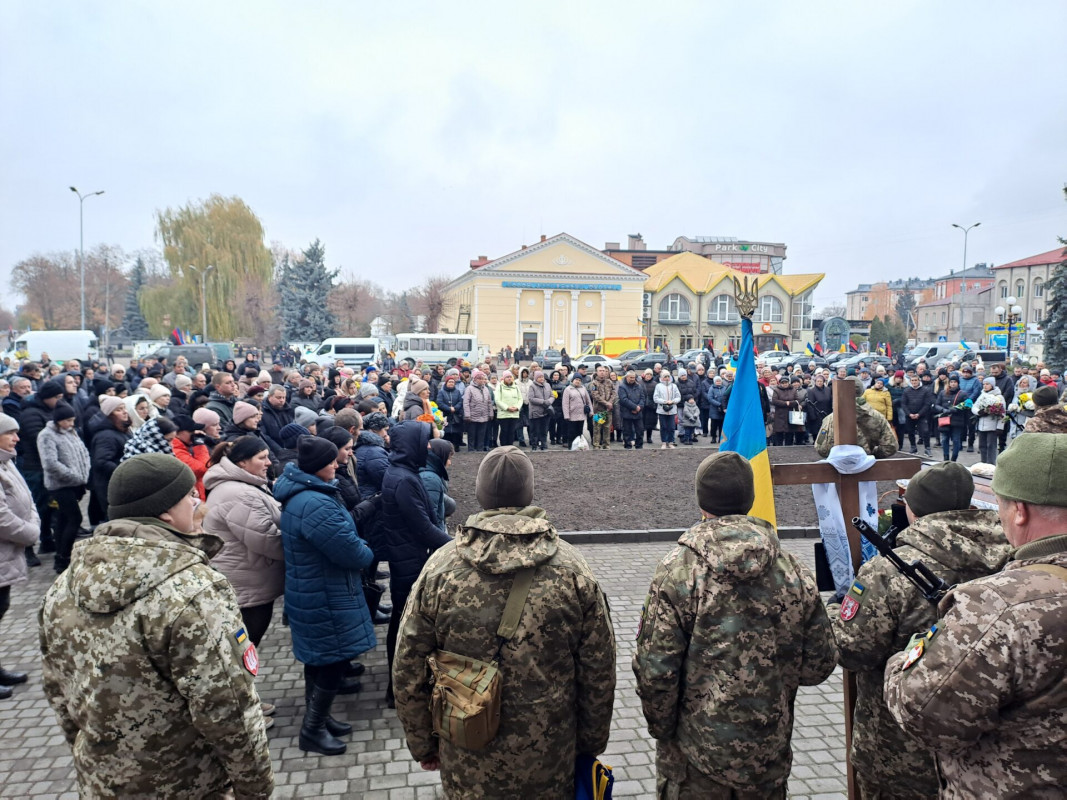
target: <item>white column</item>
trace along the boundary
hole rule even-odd
[[[579,310],[579,298],[580,292],[576,290],[571,290],[572,306],[572,314],[571,329],[572,333],[571,352],[574,357],[581,353],[579,326],[578,320]]]
[[[521,334],[522,328],[520,320],[522,311],[521,304],[522,290],[518,289],[516,292],[516,334],[515,339],[512,345],[513,350],[517,350],[521,343],[522,339],[522,335]]]
[[[472,325],[471,327],[474,339],[474,348],[476,353],[480,343],[478,339],[478,291],[479,287],[476,283],[473,288],[473,300],[471,313],[472,315]]]
[[[601,320],[600,325],[599,338],[603,339],[606,335],[606,303],[607,291],[600,291],[601,301]]]
[[[544,300],[544,306],[543,313],[544,317],[543,328],[540,346],[543,350],[551,347],[550,339],[552,302],[552,290],[543,290]]]

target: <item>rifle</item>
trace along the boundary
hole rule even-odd
[[[862,536],[873,544],[880,554],[886,558],[911,582],[919,589],[924,598],[936,606],[948,591],[950,587],[924,564],[918,560],[907,563],[895,553],[892,546],[864,520],[858,517],[853,517],[852,524]]]

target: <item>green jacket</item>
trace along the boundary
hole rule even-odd
[[[70,566],[51,586],[38,613],[44,691],[72,748],[82,797],[203,798],[232,786],[238,798],[270,797],[274,782],[260,702],[252,680],[259,664],[244,628],[235,596],[225,577],[209,565],[209,558],[221,549],[221,540],[209,534],[184,535],[155,518],[119,519],[99,526],[92,538],[75,545]]]
[[[494,390],[495,402],[498,419],[519,418],[523,403],[520,387],[514,382],[510,387],[501,381]],[[507,411],[507,407],[513,407],[517,409],[512,412]]]

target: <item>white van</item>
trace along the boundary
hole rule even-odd
[[[338,360],[343,361],[345,366],[361,369],[377,362],[380,352],[380,345],[377,338],[328,338],[323,341],[307,359],[323,366],[334,366]]]
[[[924,360],[928,368],[933,370],[938,362],[960,347],[960,341],[953,342],[920,342],[905,353],[904,360],[905,368],[916,366],[920,359]],[[980,345],[974,341],[965,343],[973,349],[977,349]]]
[[[53,362],[63,362],[75,358],[83,362],[99,359],[98,342],[96,334],[89,330],[57,330],[55,331],[28,331],[16,337],[13,348],[14,352],[26,351],[32,361],[39,361],[42,353],[46,353]]]

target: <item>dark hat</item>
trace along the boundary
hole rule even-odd
[[[65,387],[57,380],[53,379],[43,384],[38,390],[37,395],[41,400],[45,400],[60,396],[65,393]]]
[[[1056,387],[1052,385],[1043,385],[1032,393],[1032,397],[1035,407],[1045,407],[1057,405],[1058,401],[1058,393]]]
[[[1006,450],[998,456],[991,489],[999,497],[1040,506],[1067,507],[1067,437],[1063,433],[1022,433]]]
[[[290,449],[294,448],[300,437],[310,435],[310,431],[302,425],[297,423],[288,423],[279,430],[279,442],[283,448]]]
[[[318,434],[319,437],[327,440],[333,443],[339,450],[352,441],[352,436],[346,429],[333,425]]]
[[[367,415],[363,419],[363,427],[368,430],[375,431],[387,429],[391,426],[392,422],[390,418],[381,412],[376,411]]]
[[[696,498],[698,506],[702,511],[719,516],[747,514],[754,502],[755,496],[753,471],[748,461],[735,452],[719,452],[704,459],[698,467],[696,474]]]
[[[921,471],[909,481],[905,497],[908,506],[917,517],[943,511],[964,510],[970,507],[974,486],[973,477],[968,469],[958,462],[946,461]]]
[[[204,430],[206,426],[203,424],[195,421],[191,416],[185,415],[177,415],[172,419],[178,431],[183,431],[192,432]]]
[[[298,466],[301,471],[308,474],[313,474],[318,472],[336,459],[338,451],[337,446],[326,439],[315,436],[302,436],[298,441],[297,447],[298,453]]]
[[[160,453],[148,453],[134,456],[118,466],[111,476],[107,492],[109,518],[114,519],[136,517],[156,517],[172,508],[195,487],[196,479],[191,469],[172,455]]]
[[[505,446],[493,449],[484,457],[479,467],[476,480],[476,497],[481,507],[485,510],[510,507],[526,507],[532,502],[534,489],[534,472],[532,464],[526,454],[514,446]]]
[[[440,439],[431,439],[428,445],[430,452],[436,455],[444,465],[450,459],[455,451],[454,445],[448,440],[442,438]]]
[[[76,413],[72,406],[62,400],[58,402],[53,410],[52,420],[57,423],[62,420],[70,419],[76,417]]]

